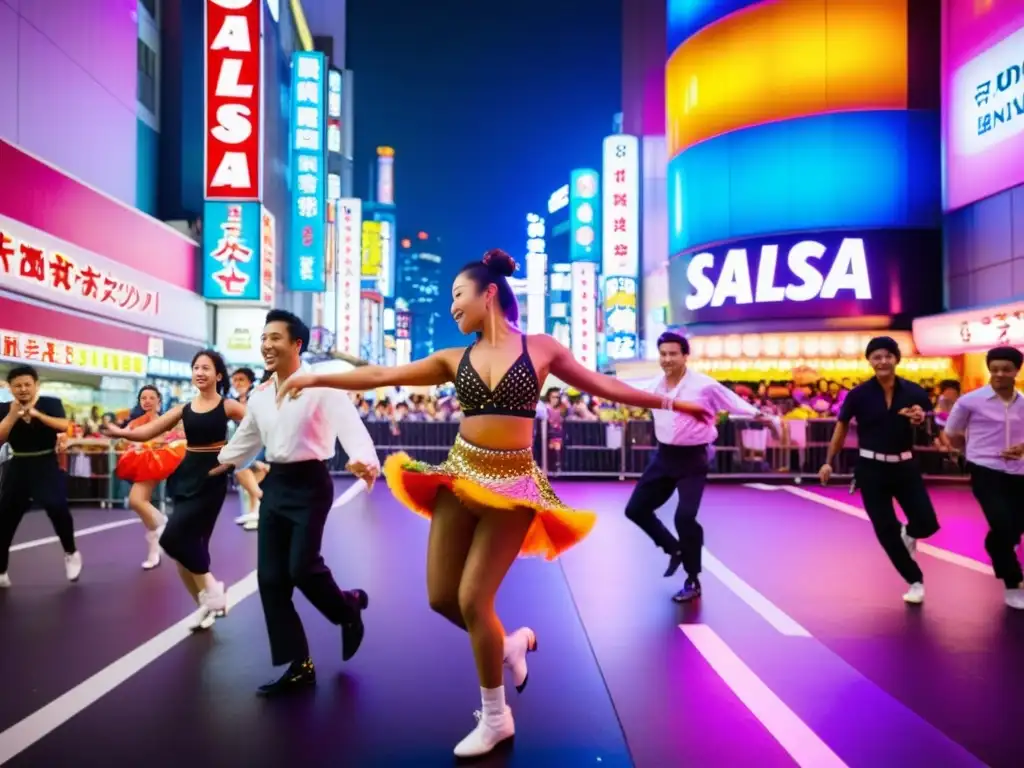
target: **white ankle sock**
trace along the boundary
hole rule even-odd
[[[496,688],[481,688],[483,712],[484,716],[503,716],[506,708],[505,692],[504,686],[500,686]]]

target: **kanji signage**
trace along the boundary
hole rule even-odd
[[[338,207],[339,213],[337,222],[339,263],[336,310],[337,344],[338,351],[357,358],[360,354],[360,318],[362,237],[362,201],[354,197],[339,200]]]
[[[984,352],[996,346],[1012,346],[1024,348],[1024,301],[1008,305],[949,313],[913,319],[913,341],[921,354],[930,356],[962,354],[968,352]]]
[[[147,363],[146,355],[75,343],[29,334],[0,329],[0,359],[27,364],[80,370],[86,372],[120,376],[141,377],[146,375]]]
[[[270,277],[270,297],[272,301],[273,269],[266,264],[265,243],[266,238],[265,223],[273,227],[272,218],[266,223],[263,219],[263,211],[259,203],[245,202],[230,203],[206,202],[203,222],[204,268],[203,296],[210,301],[268,303],[262,284],[265,276]]]
[[[579,363],[591,370],[596,370],[597,360],[597,303],[596,264],[589,262],[574,262],[571,266],[571,351]]]
[[[291,167],[292,179],[291,246],[288,253],[287,284],[293,291],[322,292],[326,290],[326,184],[327,180],[325,139],[326,129],[325,87],[327,75],[325,55],[318,52],[296,52],[292,59],[292,100]]]
[[[604,139],[603,150],[602,222],[603,226],[602,247],[602,274],[606,277],[623,277],[636,278],[639,272],[640,212],[639,202],[640,184],[639,142],[635,136],[623,135],[613,135]]]

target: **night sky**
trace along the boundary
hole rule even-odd
[[[530,210],[545,214],[548,195],[567,181],[572,167],[599,167],[602,138],[611,132],[614,113],[621,109],[621,0],[520,0],[513,2],[478,0],[348,0],[347,66],[355,71],[356,196],[367,197],[370,167],[378,144],[395,147],[395,193],[400,234],[424,230],[441,237],[447,280],[466,262],[479,258],[486,249],[501,246],[521,261],[525,250],[525,216]],[[453,324],[443,322],[439,347],[464,343]]]

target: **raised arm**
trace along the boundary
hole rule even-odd
[[[437,352],[424,359],[397,367],[365,366],[347,372],[323,374],[300,372],[290,377],[278,388],[278,401],[289,395],[294,396],[306,388],[319,387],[361,392],[389,386],[432,386],[441,385],[453,380],[455,367],[454,363],[461,351],[457,349],[446,349]]]
[[[148,442],[173,428],[182,418],[184,405],[177,405],[149,423],[133,429],[127,429],[114,426],[108,426],[103,429],[104,433],[111,437],[124,439],[133,442]]]
[[[551,337],[541,336],[545,349],[550,355],[550,372],[560,379],[576,389],[622,404],[647,409],[665,409],[665,397],[635,388],[613,377],[591,371],[576,361],[570,350]],[[672,410],[688,413],[695,416],[707,415],[707,411],[700,404],[677,401],[673,405]]]
[[[706,390],[710,400],[719,411],[726,412],[732,415],[754,418],[762,414],[757,407],[743,399],[732,390],[719,382],[715,382]]]
[[[235,401],[228,401],[236,404],[244,410],[244,416],[229,442],[219,451],[218,460],[222,465],[242,467],[256,457],[262,447],[262,440],[261,433],[252,408],[246,409]]]

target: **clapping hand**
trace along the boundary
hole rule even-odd
[[[380,471],[378,465],[367,464],[361,461],[353,460],[346,465],[346,469],[359,479],[363,480],[367,487],[368,492],[372,490]]]
[[[316,380],[316,375],[311,373],[295,373],[286,380],[279,388],[277,394],[277,402],[279,407],[283,403],[286,398],[294,399],[298,397],[304,389],[315,386]]]
[[[925,419],[925,412],[921,406],[915,404],[915,405],[901,409],[898,413],[903,416],[907,417],[913,425],[917,426],[923,423]]]

